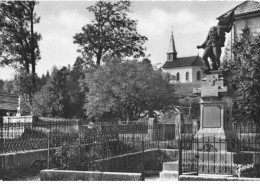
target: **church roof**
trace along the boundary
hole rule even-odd
[[[172,61],[168,61],[161,67],[165,69],[168,68],[184,67],[187,66],[204,66],[204,63],[201,57],[197,56],[192,56],[188,57],[184,57],[176,58],[176,59]]]
[[[240,4],[239,5],[235,7],[237,9],[234,12],[235,17],[251,14],[258,13],[260,13],[260,1],[247,0],[249,1],[245,1]],[[232,9],[230,10],[218,17],[217,19],[219,19],[227,14],[234,9],[234,8]]]

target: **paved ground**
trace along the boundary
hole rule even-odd
[[[160,179],[160,176],[158,175],[151,175],[153,176],[149,176],[145,177],[145,181],[179,181],[176,179],[172,179],[164,180]]]
[[[160,181],[160,179],[158,175],[152,175],[154,176],[149,176],[145,177],[145,181]]]

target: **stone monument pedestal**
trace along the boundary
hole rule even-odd
[[[201,97],[200,108],[201,112],[200,117],[200,121],[201,123],[200,128],[196,135],[196,137],[200,139],[204,138],[212,140],[215,138],[214,137],[222,140],[229,139],[236,139],[237,135],[232,129],[232,100],[233,90],[228,84],[223,75],[222,71],[218,70],[219,71],[212,71],[203,78],[201,84],[201,88],[194,88],[192,92]],[[236,146],[229,144],[222,144],[221,148],[215,146],[214,149],[221,150],[234,151],[238,150]],[[199,142],[199,149],[201,150],[205,145]],[[208,141],[209,144],[212,141]]]

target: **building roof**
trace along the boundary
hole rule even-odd
[[[248,0],[249,1],[245,1],[240,4],[232,9],[223,14],[216,19],[219,19],[224,16],[226,15],[235,8],[237,9],[234,12],[235,17],[251,14],[260,13],[260,1],[256,1]]]
[[[8,94],[0,94],[0,110],[16,111],[18,106],[18,97],[16,95]]]
[[[165,69],[168,68],[184,67],[187,66],[204,66],[204,63],[201,57],[197,56],[189,56],[191,57],[186,57],[176,58],[176,59],[172,61],[168,61],[161,67]]]

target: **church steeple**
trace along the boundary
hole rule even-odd
[[[169,48],[167,54],[167,61],[172,61],[176,59],[177,59],[177,54],[176,50],[175,45],[173,34],[173,30],[171,35]]]

